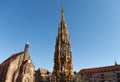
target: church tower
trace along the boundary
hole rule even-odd
[[[53,73],[56,79],[56,82],[68,82],[72,79],[73,73],[72,60],[72,56],[70,44],[70,38],[68,34],[68,30],[67,25],[65,21],[64,14],[64,7],[62,7],[61,12],[61,21],[58,28],[58,34],[56,40],[55,50],[54,55],[54,68]]]

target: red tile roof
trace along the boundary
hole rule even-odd
[[[16,53],[10,56],[10,57],[0,64],[0,66],[5,65],[9,63],[10,63],[11,59],[14,59],[15,58],[19,55],[23,53],[24,52],[18,52],[20,53]]]
[[[38,72],[42,74],[47,74],[48,72],[48,70],[43,68],[40,68],[34,72]]]
[[[78,72],[80,74],[93,73],[101,72],[114,71],[118,71],[119,70],[120,72],[120,65],[114,65],[112,66],[108,66],[95,68],[83,69]]]
[[[47,74],[48,70],[46,69],[40,68],[39,70],[41,74]]]

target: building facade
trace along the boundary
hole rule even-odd
[[[56,40],[55,50],[54,55],[54,64],[53,73],[56,79],[56,82],[67,82],[71,80],[69,79],[72,79],[73,74],[72,59],[72,54],[70,44],[70,38],[68,34],[68,30],[67,25],[65,21],[64,14],[64,9],[62,6],[61,15],[61,21],[58,28],[58,34]]]
[[[51,74],[47,69],[39,68],[39,69],[35,71],[35,82],[50,82],[50,74]]]
[[[27,43],[25,46],[25,48],[23,52],[18,53],[14,54],[3,62],[3,63],[0,64],[0,82],[34,82],[34,66],[32,62],[28,52],[29,48],[29,44]]]
[[[120,82],[120,65],[112,65],[114,66],[109,66],[94,68],[84,69],[80,70],[76,76],[78,76],[76,78],[76,82]]]

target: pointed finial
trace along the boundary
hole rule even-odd
[[[118,65],[116,59],[115,61],[115,65]]]
[[[66,20],[64,18],[64,7],[62,5],[61,14],[61,21],[62,21]]]
[[[25,51],[28,51],[29,47],[29,43],[27,42],[25,45]]]

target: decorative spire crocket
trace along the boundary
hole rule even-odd
[[[64,7],[62,7],[61,12],[61,21],[58,28],[58,34],[56,40],[55,50],[54,55],[54,68],[53,72],[56,78],[56,82],[69,82],[70,78],[71,79],[73,75],[72,59],[72,54],[70,44],[70,38],[68,34],[67,23],[66,25],[64,14]]]

